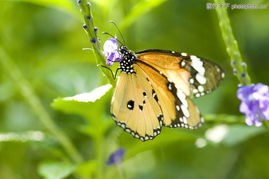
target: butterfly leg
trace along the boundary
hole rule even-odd
[[[108,67],[103,65],[100,66],[102,67],[109,70],[111,73],[114,80],[116,79],[117,73],[120,68],[117,68],[117,69],[114,75],[113,71]]]

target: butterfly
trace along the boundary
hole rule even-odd
[[[133,52],[122,44],[118,50],[115,39],[110,38],[110,50],[105,55],[108,57],[107,62],[110,66],[115,62],[119,62],[119,67],[116,69],[120,71],[112,99],[111,106],[111,115],[117,124],[134,137],[144,141],[153,139],[160,134],[162,127],[196,129],[200,127],[204,121],[198,109],[192,101],[191,97],[199,97],[208,93],[217,88],[220,82],[225,76],[223,70],[216,64],[205,59],[190,54],[166,50],[151,49],[137,52]]]

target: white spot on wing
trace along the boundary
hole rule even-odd
[[[168,86],[168,89],[171,90],[172,90],[172,87],[171,82]]]
[[[187,106],[183,105],[181,105],[181,109],[183,113],[186,117],[189,117],[190,115],[189,110],[188,112]],[[184,119],[184,118],[183,117],[183,119]]]
[[[189,123],[187,121],[187,118],[185,117],[183,117],[183,123],[185,124]]]
[[[196,78],[199,83],[201,84],[205,84],[206,82],[206,78],[200,74],[198,74],[200,73],[196,74]]]
[[[179,105],[176,105],[176,106],[177,111],[181,110],[180,109]]]
[[[198,91],[197,89],[193,89],[193,91],[194,94],[199,92]]]
[[[188,81],[192,84],[194,83],[194,79],[192,78]]]
[[[181,53],[182,56],[187,56],[187,53]]]
[[[145,138],[145,140],[148,140],[149,139],[147,135]]]
[[[184,67],[186,65],[185,61],[181,61],[181,67]]]
[[[196,70],[198,70],[196,71],[202,75],[206,74],[205,73],[205,68],[203,66],[203,62],[200,60],[201,59],[195,56],[190,56],[190,57],[192,61],[192,63],[191,63],[193,68]]]
[[[198,85],[198,88],[199,92],[203,92],[204,91],[204,87],[200,85],[199,87]]]
[[[179,89],[177,89],[177,96],[183,105],[188,106],[188,103],[187,103],[185,94]]]

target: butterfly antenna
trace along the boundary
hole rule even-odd
[[[108,35],[112,37],[112,38],[116,38],[114,36],[107,32],[102,32],[102,34]]]
[[[114,21],[110,20],[112,21],[108,21],[113,24],[119,33],[124,43],[123,42],[124,47],[126,43],[125,44],[125,40],[122,34],[117,25]]]
[[[102,34],[108,35],[113,38],[115,38],[113,35],[107,32],[102,32]],[[124,45],[124,43],[123,43],[118,39],[116,38],[117,41],[122,45]]]

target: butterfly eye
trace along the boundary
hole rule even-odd
[[[120,49],[120,53],[123,54],[127,51],[127,47],[125,46],[121,46]]]

